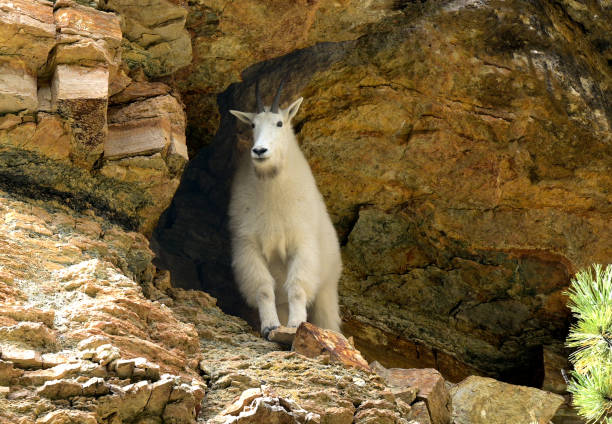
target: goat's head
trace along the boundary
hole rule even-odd
[[[283,83],[281,82],[276,94],[272,105],[269,109],[263,105],[259,92],[258,82],[256,87],[257,113],[252,113],[230,110],[230,112],[240,120],[252,126],[253,130],[253,144],[251,148],[251,156],[257,175],[261,177],[269,177],[277,175],[284,164],[288,148],[293,139],[293,131],[291,127],[291,120],[297,113],[303,99],[301,97],[295,101],[286,109],[279,108],[280,98]]]

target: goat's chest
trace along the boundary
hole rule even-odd
[[[277,201],[265,203],[263,208],[256,213],[256,223],[254,227],[256,230],[255,238],[264,257],[269,263],[278,262],[286,263],[290,254],[296,250],[296,245],[299,241],[302,230],[302,226],[303,218],[300,211],[295,202],[285,203]]]
[[[257,230],[255,237],[260,249],[267,262],[279,261],[286,262],[293,238],[290,225],[282,215],[272,214],[268,210],[266,214],[262,214],[258,217]]]

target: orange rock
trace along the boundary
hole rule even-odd
[[[294,351],[308,357],[313,358],[323,354],[329,354],[331,362],[338,362],[351,367],[359,368],[366,371],[370,371],[370,367],[361,355],[349,342],[343,335],[330,330],[326,330],[304,321],[297,329],[295,338],[292,347]]]

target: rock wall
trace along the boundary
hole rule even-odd
[[[228,116],[228,108],[254,109],[254,82],[270,97],[283,77],[288,77],[282,101],[306,97],[294,124],[340,236],[345,266],[340,288],[345,331],[368,359],[377,359],[386,367],[433,367],[453,382],[475,373],[563,392],[558,370],[566,366],[561,348],[569,320],[563,293],[574,271],[592,262],[608,262],[612,256],[611,212],[612,10],[607,2],[443,1],[200,1],[188,3],[156,0],[135,6],[134,1],[0,0],[0,375],[0,423],[138,423],[247,422],[264,417],[315,423],[420,422],[477,422],[479,398],[464,395],[478,386],[515,394],[534,393],[472,376],[452,392],[460,404],[452,409],[444,381],[436,371],[423,372],[426,382],[395,385],[392,376],[416,373],[379,367],[379,375],[330,363],[329,355],[308,359],[257,338],[245,322],[220,310],[252,319],[232,284],[226,225],[227,198],[237,146],[247,143],[251,132]],[[561,398],[545,395],[551,407],[516,408],[549,421]],[[208,294],[182,289],[201,288],[219,298],[220,309]]]
[[[185,137],[185,115],[179,94],[161,82],[149,83],[142,69],[149,68],[122,57],[124,40],[120,16],[68,1],[49,2],[30,0],[0,3],[0,65],[2,72],[0,89],[0,183],[5,189],[36,197],[44,196],[72,204],[78,210],[94,210],[127,227],[150,235],[162,210],[167,208],[178,185],[183,168],[188,158]]]
[[[248,317],[231,282],[224,216],[233,162],[233,145],[249,138],[249,130],[227,117],[228,108],[254,109],[253,84],[259,77],[264,94],[272,92],[284,74],[289,78],[283,99],[306,97],[294,124],[342,241],[345,266],[341,289],[346,334],[353,335],[362,352],[388,366],[434,366],[454,381],[474,372],[540,386],[544,373],[543,350],[559,353],[570,320],[563,294],[574,271],[593,262],[608,262],[612,256],[610,231],[611,101],[610,32],[588,18],[574,3],[451,1],[416,5],[405,2],[379,4],[375,19],[348,32],[342,30],[349,7],[334,20],[326,21],[324,7],[314,12],[318,22],[331,22],[323,33],[306,19],[310,9],[299,9],[307,29],[286,24],[287,46],[306,48],[253,65],[241,72],[242,81],[218,96],[219,130],[210,144],[190,163],[173,204],[157,228],[155,240],[161,263],[172,269],[178,285],[211,291],[225,309]],[[265,31],[243,51],[245,33],[235,28],[232,37],[220,37],[222,27],[262,16],[268,4],[241,13],[227,6],[221,16],[204,7],[208,26],[197,24],[193,66],[199,70],[180,77],[191,118],[189,132],[194,148],[207,141],[217,126],[200,111],[213,109],[211,95],[220,92],[247,64],[286,52],[273,48],[275,37]],[[198,42],[212,38],[206,49],[222,44],[225,52],[237,51],[236,60],[218,61],[215,66],[225,66],[221,82],[205,75],[215,75]],[[610,7],[602,3],[590,5],[600,16],[611,17]],[[334,41],[306,47],[320,40]]]

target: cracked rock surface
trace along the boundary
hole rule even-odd
[[[223,232],[233,157],[232,146],[249,143],[250,129],[231,119],[226,110],[254,110],[254,81],[260,78],[262,94],[271,96],[283,76],[287,76],[283,103],[302,95],[305,99],[293,124],[342,241],[345,270],[340,285],[345,329],[368,360],[376,359],[391,367],[434,367],[456,383],[472,373],[540,387],[544,370],[542,349],[560,354],[570,320],[563,293],[575,271],[594,262],[608,262],[612,256],[611,210],[612,110],[609,100],[612,74],[601,20],[590,22],[574,3],[506,1],[446,1],[416,5],[396,1],[399,12],[382,16],[360,37],[341,37],[261,62],[242,71],[241,80],[218,96],[219,128],[213,141],[190,163],[170,209],[156,230],[156,251],[180,287],[207,288],[224,309],[250,317],[236,300],[240,296],[226,283],[232,276]],[[187,104],[200,111],[206,96],[188,88]],[[608,3],[592,4],[602,16],[611,16]],[[221,27],[233,9],[229,6],[215,24]],[[198,123],[193,124],[191,136],[200,137]],[[194,54],[194,66],[206,63]]]

